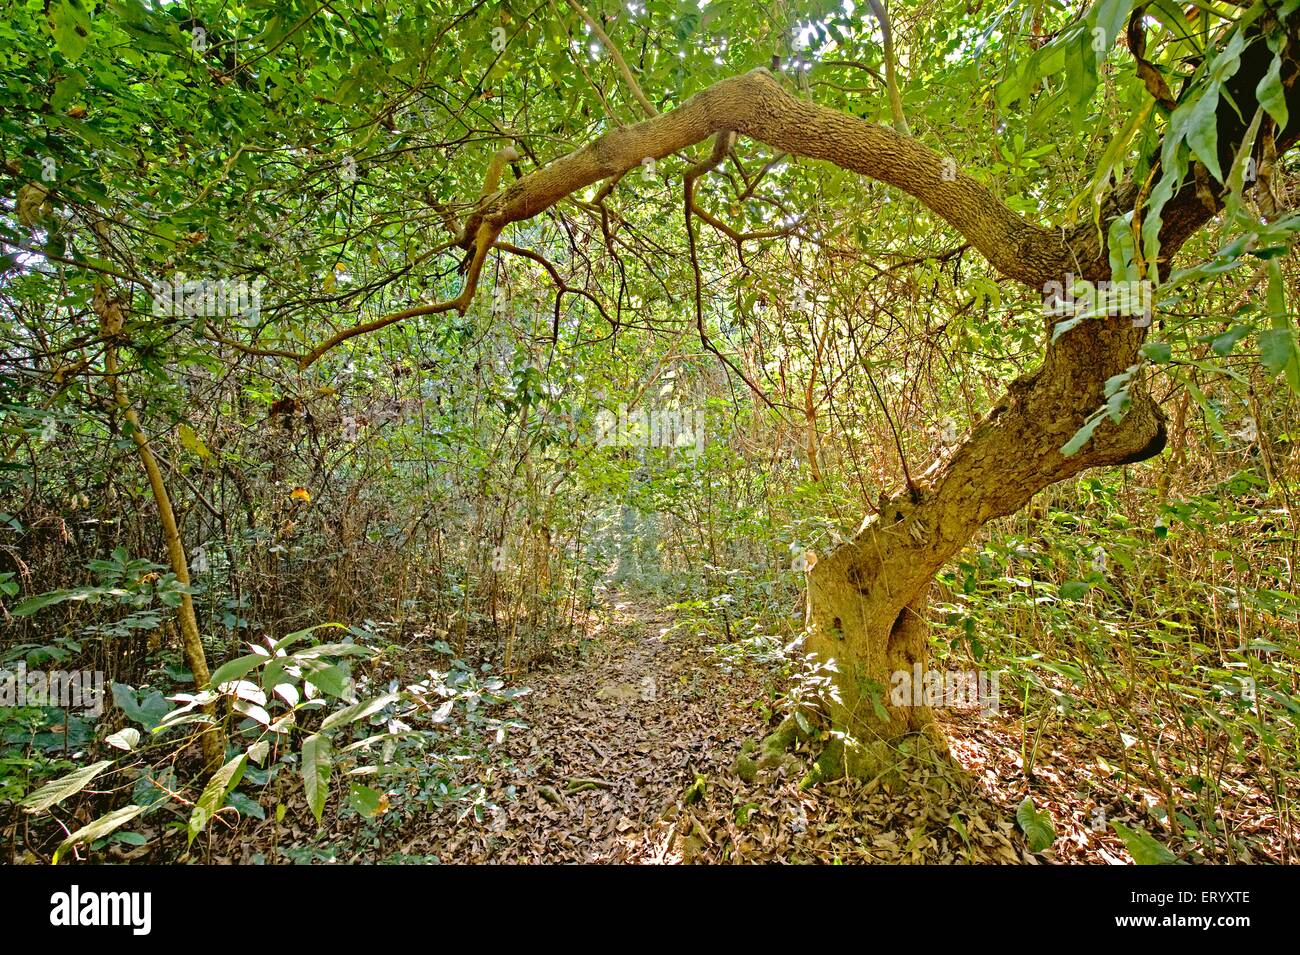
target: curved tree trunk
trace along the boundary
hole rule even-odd
[[[115,344],[110,344],[105,350],[105,370],[110,380],[113,399],[127,423],[143,469],[147,476],[159,515],[159,523],[172,571],[182,588],[176,614],[181,634],[182,650],[193,675],[197,690],[209,689],[210,674],[190,590],[189,566],[166,484],[138,415],[130,403],[120,379]],[[201,729],[199,739],[205,772],[215,772],[225,760],[225,737],[220,725],[214,722]],[[102,315],[106,306],[102,291],[97,289],[96,306]],[[210,703],[202,709],[215,719],[216,707]],[[106,328],[106,333],[110,338],[120,330],[120,325],[116,328]]]
[[[852,772],[876,773],[893,761],[898,739],[917,732],[935,741],[942,740],[927,706],[890,705],[891,678],[898,671],[927,670],[929,661],[925,607],[933,577],[989,520],[1016,512],[1039,490],[1091,467],[1136,462],[1160,453],[1165,443],[1164,416],[1151,398],[1135,384],[1132,406],[1119,425],[1107,420],[1083,449],[1068,458],[1060,450],[1088,417],[1104,404],[1105,381],[1134,364],[1144,332],[1126,318],[1098,320],[1073,330],[1050,347],[1040,369],[1017,380],[962,444],[865,523],[856,535],[812,567],[808,576],[807,647],[825,661],[834,661],[839,699],[830,705],[831,722],[849,738],[843,764]]]

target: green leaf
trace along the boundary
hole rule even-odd
[[[348,668],[343,664],[338,664],[333,666],[321,668],[305,675],[305,679],[327,695],[337,698],[347,697],[350,674]]]
[[[812,726],[806,715],[800,710],[796,710],[794,715],[796,722],[801,730],[807,734],[812,734]]]
[[[319,629],[328,628],[347,629],[345,624],[334,622],[327,622],[290,633],[276,642],[274,648],[276,652],[284,649]]]
[[[1278,328],[1287,327],[1284,281],[1280,263],[1277,258],[1269,259],[1268,267],[1269,279],[1267,290],[1267,304],[1269,313],[1273,320],[1273,327]]]
[[[1240,340],[1248,336],[1252,329],[1249,325],[1235,324],[1227,331],[1213,339],[1211,347],[1215,354],[1222,357],[1230,354]]]
[[[209,685],[215,688],[230,682],[238,681],[259,665],[267,661],[268,657],[258,654],[249,654],[227,662],[218,668],[211,676]]]
[[[1217,180],[1224,181],[1218,155],[1217,124],[1217,108],[1219,96],[1218,83],[1211,83],[1192,107],[1187,116],[1186,140],[1190,148]]]
[[[1275,56],[1268,70],[1257,86],[1256,93],[1258,102],[1276,122],[1278,129],[1286,129],[1289,116],[1285,93],[1280,76],[1282,63],[1280,54]]]
[[[1133,5],[1133,0],[1100,0],[1090,11],[1089,21],[1095,24],[1095,27],[1103,32],[1104,39],[1101,45],[1103,50],[1109,51],[1127,21],[1131,9]]]
[[[1135,863],[1139,865],[1160,865],[1177,864],[1179,861],[1174,853],[1139,827],[1131,828],[1118,821],[1112,821],[1111,825],[1124,842]]]
[[[75,61],[79,59],[88,46],[91,23],[90,14],[80,0],[51,0],[49,7],[49,23],[57,48],[68,60]]]
[[[1143,355],[1149,360],[1156,363],[1166,363],[1170,361],[1172,356],[1172,348],[1168,342],[1151,341],[1144,344],[1141,350]]]
[[[138,745],[141,735],[137,729],[129,727],[105,738],[105,744],[130,752]]]
[[[351,643],[337,643],[333,644],[324,644],[297,651],[289,656],[293,659],[299,661],[315,660],[326,657],[372,656],[375,652],[366,647]]]
[[[1269,279],[1267,295],[1267,303],[1272,328],[1258,332],[1262,364],[1274,374],[1284,373],[1288,385],[1293,392],[1300,393],[1300,349],[1297,345],[1297,335],[1286,307],[1284,283],[1280,261],[1276,257],[1268,260]]]
[[[399,699],[399,694],[386,694],[371,700],[350,705],[329,715],[321,724],[321,731],[328,730],[341,725],[366,718],[378,712]]]
[[[1026,796],[1016,810],[1016,821],[1024,834],[1030,851],[1034,853],[1042,852],[1051,846],[1056,837],[1049,813],[1037,811],[1031,797]]]
[[[1189,377],[1182,380],[1189,393],[1202,411],[1211,429],[1219,439],[1225,443],[1229,440],[1222,424],[1218,410],[1209,400],[1202,390]]]
[[[1178,137],[1171,133],[1166,135],[1161,158],[1162,174],[1151,194],[1141,227],[1143,256],[1147,262],[1157,261],[1160,247],[1160,233],[1163,221],[1162,210],[1173,195],[1186,173],[1188,165],[1188,150],[1182,146]]]
[[[187,424],[181,424],[178,428],[178,438],[183,448],[202,458],[211,457],[211,451],[197,436],[192,427]]]
[[[173,708],[159,691],[153,690],[141,701],[137,699],[137,692],[126,684],[112,683],[113,702],[130,719],[151,730],[157,726]]]
[[[45,607],[65,601],[78,595],[81,591],[71,590],[54,590],[25,599],[18,604],[11,613],[15,616],[28,616]]]
[[[138,805],[128,805],[102,816],[72,833],[63,841],[53,854],[52,862],[57,865],[61,856],[79,842],[92,841],[110,834],[145,811],[150,807]]]
[[[110,760],[95,763],[47,784],[20,802],[28,813],[35,813],[43,811],[82,790],[98,775],[114,763]]]
[[[238,791],[232,791],[227,798],[228,805],[239,812],[241,816],[256,818],[260,820],[265,820],[266,814],[262,806],[252,798]]]
[[[1296,336],[1288,329],[1265,329],[1258,333],[1261,363],[1275,375],[1295,365],[1297,348]]]
[[[1080,427],[1072,437],[1059,451],[1063,456],[1068,457],[1078,452],[1090,439],[1093,433],[1106,417],[1103,413],[1097,413]]]
[[[247,754],[241,754],[224,765],[213,774],[191,813],[188,829],[188,841],[191,845],[195,837],[205,829],[209,820],[225,803],[227,794],[239,783],[247,762]]]
[[[1061,584],[1058,592],[1060,597],[1064,599],[1077,599],[1083,596],[1093,587],[1092,583],[1085,581],[1072,580]]]
[[[331,745],[328,737],[316,733],[303,743],[301,768],[309,807],[319,826],[328,796],[332,766],[331,757]]]
[[[351,784],[347,802],[350,807],[366,818],[372,818],[378,814],[382,801],[383,793],[370,787],[355,782]]]

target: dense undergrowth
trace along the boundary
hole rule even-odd
[[[799,692],[802,568],[854,528],[824,521],[828,488],[724,466],[707,479],[711,458],[733,458],[733,447],[717,442],[699,459],[681,451],[604,449],[603,479],[621,472],[623,483],[546,496],[530,488],[483,494],[480,511],[457,528],[427,499],[403,497],[400,471],[360,488],[367,463],[354,460],[313,483],[306,461],[263,485],[275,538],[259,542],[253,533],[205,540],[206,566],[192,585],[223,686],[219,713],[234,733],[216,792],[182,742],[203,730],[188,675],[163,622],[175,586],[162,567],[127,551],[131,522],[47,495],[47,514],[30,529],[14,514],[9,532],[45,541],[40,549],[26,544],[16,582],[51,578],[34,563],[45,553],[66,586],[34,597],[9,596],[5,667],[103,669],[110,680],[103,715],[36,707],[5,710],[3,777],[10,858],[49,859],[73,830],[122,805],[142,807],[109,837],[77,839],[89,858],[203,858],[202,831],[256,826],[270,861],[348,857],[350,844],[387,859],[412,815],[449,802],[482,814],[481,793],[461,783],[465,761],[492,762],[495,742],[519,728],[512,702],[534,666],[576,645],[607,595],[633,591],[672,606],[679,626],[701,632],[723,666],[758,668],[769,690],[755,705],[774,722]],[[1179,857],[1232,860],[1246,851],[1287,862],[1294,829],[1288,800],[1297,782],[1296,600],[1288,570],[1296,539],[1281,456],[1290,444],[1187,437],[1194,466],[1133,468],[1099,473],[1047,492],[1023,515],[996,523],[942,575],[932,602],[933,644],[942,666],[999,672],[1002,714],[1021,733],[1023,770],[1031,784],[1044,739],[1063,729],[1097,779],[1097,792],[1124,792]],[[326,810],[342,833],[314,851],[299,840],[280,853],[273,832]],[[51,808],[40,787],[90,764],[101,768],[81,793],[47,815],[22,812],[22,805]],[[406,455],[428,435],[411,422],[392,422],[381,448]],[[221,499],[222,472],[193,451],[196,491]],[[469,544],[472,527],[505,527],[500,542],[551,538],[550,547]],[[100,545],[107,534],[117,547],[76,574],[66,551]],[[288,486],[320,489],[307,501],[278,501]],[[356,507],[365,517],[330,521],[327,508]],[[260,425],[276,441],[289,429],[274,417]],[[284,637],[299,623],[319,628]],[[349,625],[312,624],[344,616]]]

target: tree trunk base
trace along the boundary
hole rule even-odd
[[[801,779],[801,787],[809,788],[823,782],[848,778],[879,782],[887,789],[893,790],[901,785],[909,769],[950,769],[957,766],[951,755],[946,737],[938,724],[931,720],[919,730],[894,739],[865,742],[851,738],[841,731],[819,732],[813,735],[803,730],[793,717],[787,717],[776,729],[762,740],[758,747],[757,760],[743,751],[732,768],[750,783],[760,770],[803,772],[804,765],[793,752],[802,743],[824,741],[819,753]]]
[[[948,768],[956,765],[949,750],[946,737],[936,724],[932,723],[920,730],[894,740],[865,742],[834,735],[817,759],[810,774],[812,783],[847,778],[863,780],[879,780],[889,790],[902,782],[909,768]]]

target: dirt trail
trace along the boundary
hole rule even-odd
[[[682,856],[675,825],[690,803],[703,802],[705,793],[687,793],[699,776],[707,782],[724,776],[743,739],[762,732],[761,718],[747,705],[759,692],[752,678],[723,672],[698,639],[672,626],[668,614],[623,599],[615,603],[609,625],[597,626],[586,658],[529,674],[522,682],[533,691],[524,701],[523,719],[530,727],[506,742],[507,770],[489,786],[489,798],[500,808],[481,824],[463,820],[439,855],[447,861],[675,862]]]
[[[1038,863],[1056,861],[1123,862],[1113,837],[1088,831],[1085,779],[1044,757],[1034,786],[1036,803],[1051,807],[1059,838],[1050,853],[1031,856],[1014,824],[1015,808],[1026,792],[1017,766],[1018,726],[1005,716],[996,720],[956,716],[946,721],[954,755],[965,771],[911,769],[891,792],[879,781],[827,781],[805,792],[786,770],[767,771],[746,782],[730,769],[743,744],[771,731],[753,703],[763,698],[760,675],[726,672],[703,639],[673,625],[670,615],[644,600],[617,600],[606,622],[593,628],[585,651],[520,679],[533,692],[522,703],[526,727],[506,739],[496,773],[484,783],[493,808],[482,820],[439,813],[425,819],[426,833],[409,842],[405,851],[431,854],[446,862],[578,862],[667,863],[696,862]],[[1067,767],[1080,763],[1077,752],[1063,760]]]

